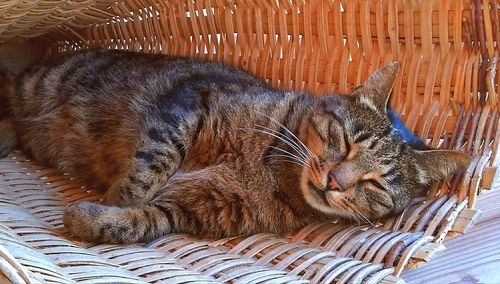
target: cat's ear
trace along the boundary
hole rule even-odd
[[[416,151],[417,161],[420,167],[425,173],[424,175],[432,181],[439,181],[444,179],[456,172],[458,170],[463,169],[468,166],[471,161],[471,157],[464,153],[458,151],[448,150],[425,150],[421,151]]]
[[[383,68],[377,71],[370,76],[367,81],[366,81],[355,89],[352,94],[359,96],[360,103],[364,103],[371,107],[375,107],[381,110],[386,111],[389,106],[390,95],[395,82],[400,65],[399,61],[394,61]]]

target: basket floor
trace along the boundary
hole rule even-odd
[[[443,253],[435,258],[425,266],[403,272],[402,278],[408,283],[500,283],[500,272],[497,267],[500,267],[500,236],[498,233],[500,230],[500,198],[500,180],[496,180],[491,191],[479,196],[476,206],[482,213],[481,217],[471,230],[467,234],[443,241],[446,249]]]

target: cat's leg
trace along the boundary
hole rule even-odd
[[[14,129],[14,123],[12,119],[6,119],[1,121],[0,122],[0,158],[5,156],[9,154],[12,149],[16,146],[17,141],[16,137],[16,133]]]
[[[70,205],[64,215],[64,222],[67,229],[74,235],[91,242],[122,243],[145,242],[169,233],[188,233],[209,236],[225,236],[249,233],[256,229],[256,218],[261,218],[255,206],[251,206],[240,184],[228,168],[223,166],[216,166],[187,174],[176,174],[169,182],[168,186],[160,191],[150,203],[138,206],[121,208],[113,206],[106,206],[84,201],[75,203]]]
[[[179,150],[174,144],[168,142],[162,143],[150,143],[145,146],[140,147],[133,158],[132,163],[128,172],[114,182],[104,195],[103,202],[109,205],[117,205],[121,206],[136,205],[150,201],[156,193],[159,190],[165,185],[167,181],[177,170],[182,160],[182,155]]]

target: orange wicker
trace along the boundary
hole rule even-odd
[[[188,235],[169,235],[144,245],[125,246],[105,245],[95,246],[76,242],[65,236],[61,218],[66,203],[81,199],[98,200],[100,194],[75,184],[67,177],[28,161],[19,151],[0,161],[0,278],[16,283],[64,283],[77,282],[100,283],[142,283],[146,282],[189,283],[231,282],[244,283],[403,283],[399,276],[402,271],[422,264],[444,249],[442,242],[448,236],[466,232],[480,214],[473,206],[480,190],[490,188],[496,172],[500,139],[499,110],[500,78],[499,74],[500,2],[492,0],[450,0],[428,1],[385,0],[299,1],[236,0],[168,1],[122,0],[36,1],[8,0],[0,3],[0,41],[6,45],[32,37],[43,44],[45,53],[62,53],[83,48],[98,47],[126,49],[144,52],[192,56],[224,61],[251,71],[279,88],[307,89],[319,95],[332,91],[349,92],[378,68],[395,59],[403,64],[393,94],[393,105],[402,115],[407,125],[434,147],[462,150],[475,158],[466,171],[434,187],[426,198],[416,199],[402,215],[373,227],[335,223],[312,224],[298,231],[280,236],[265,234],[220,240],[203,240]]]

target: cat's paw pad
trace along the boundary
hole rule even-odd
[[[91,202],[85,201],[79,201],[68,205],[65,211],[63,216],[63,220],[65,227],[71,235],[78,237],[84,240],[91,241],[95,241],[99,236],[99,227],[100,219],[101,214],[105,211],[105,206]]]

